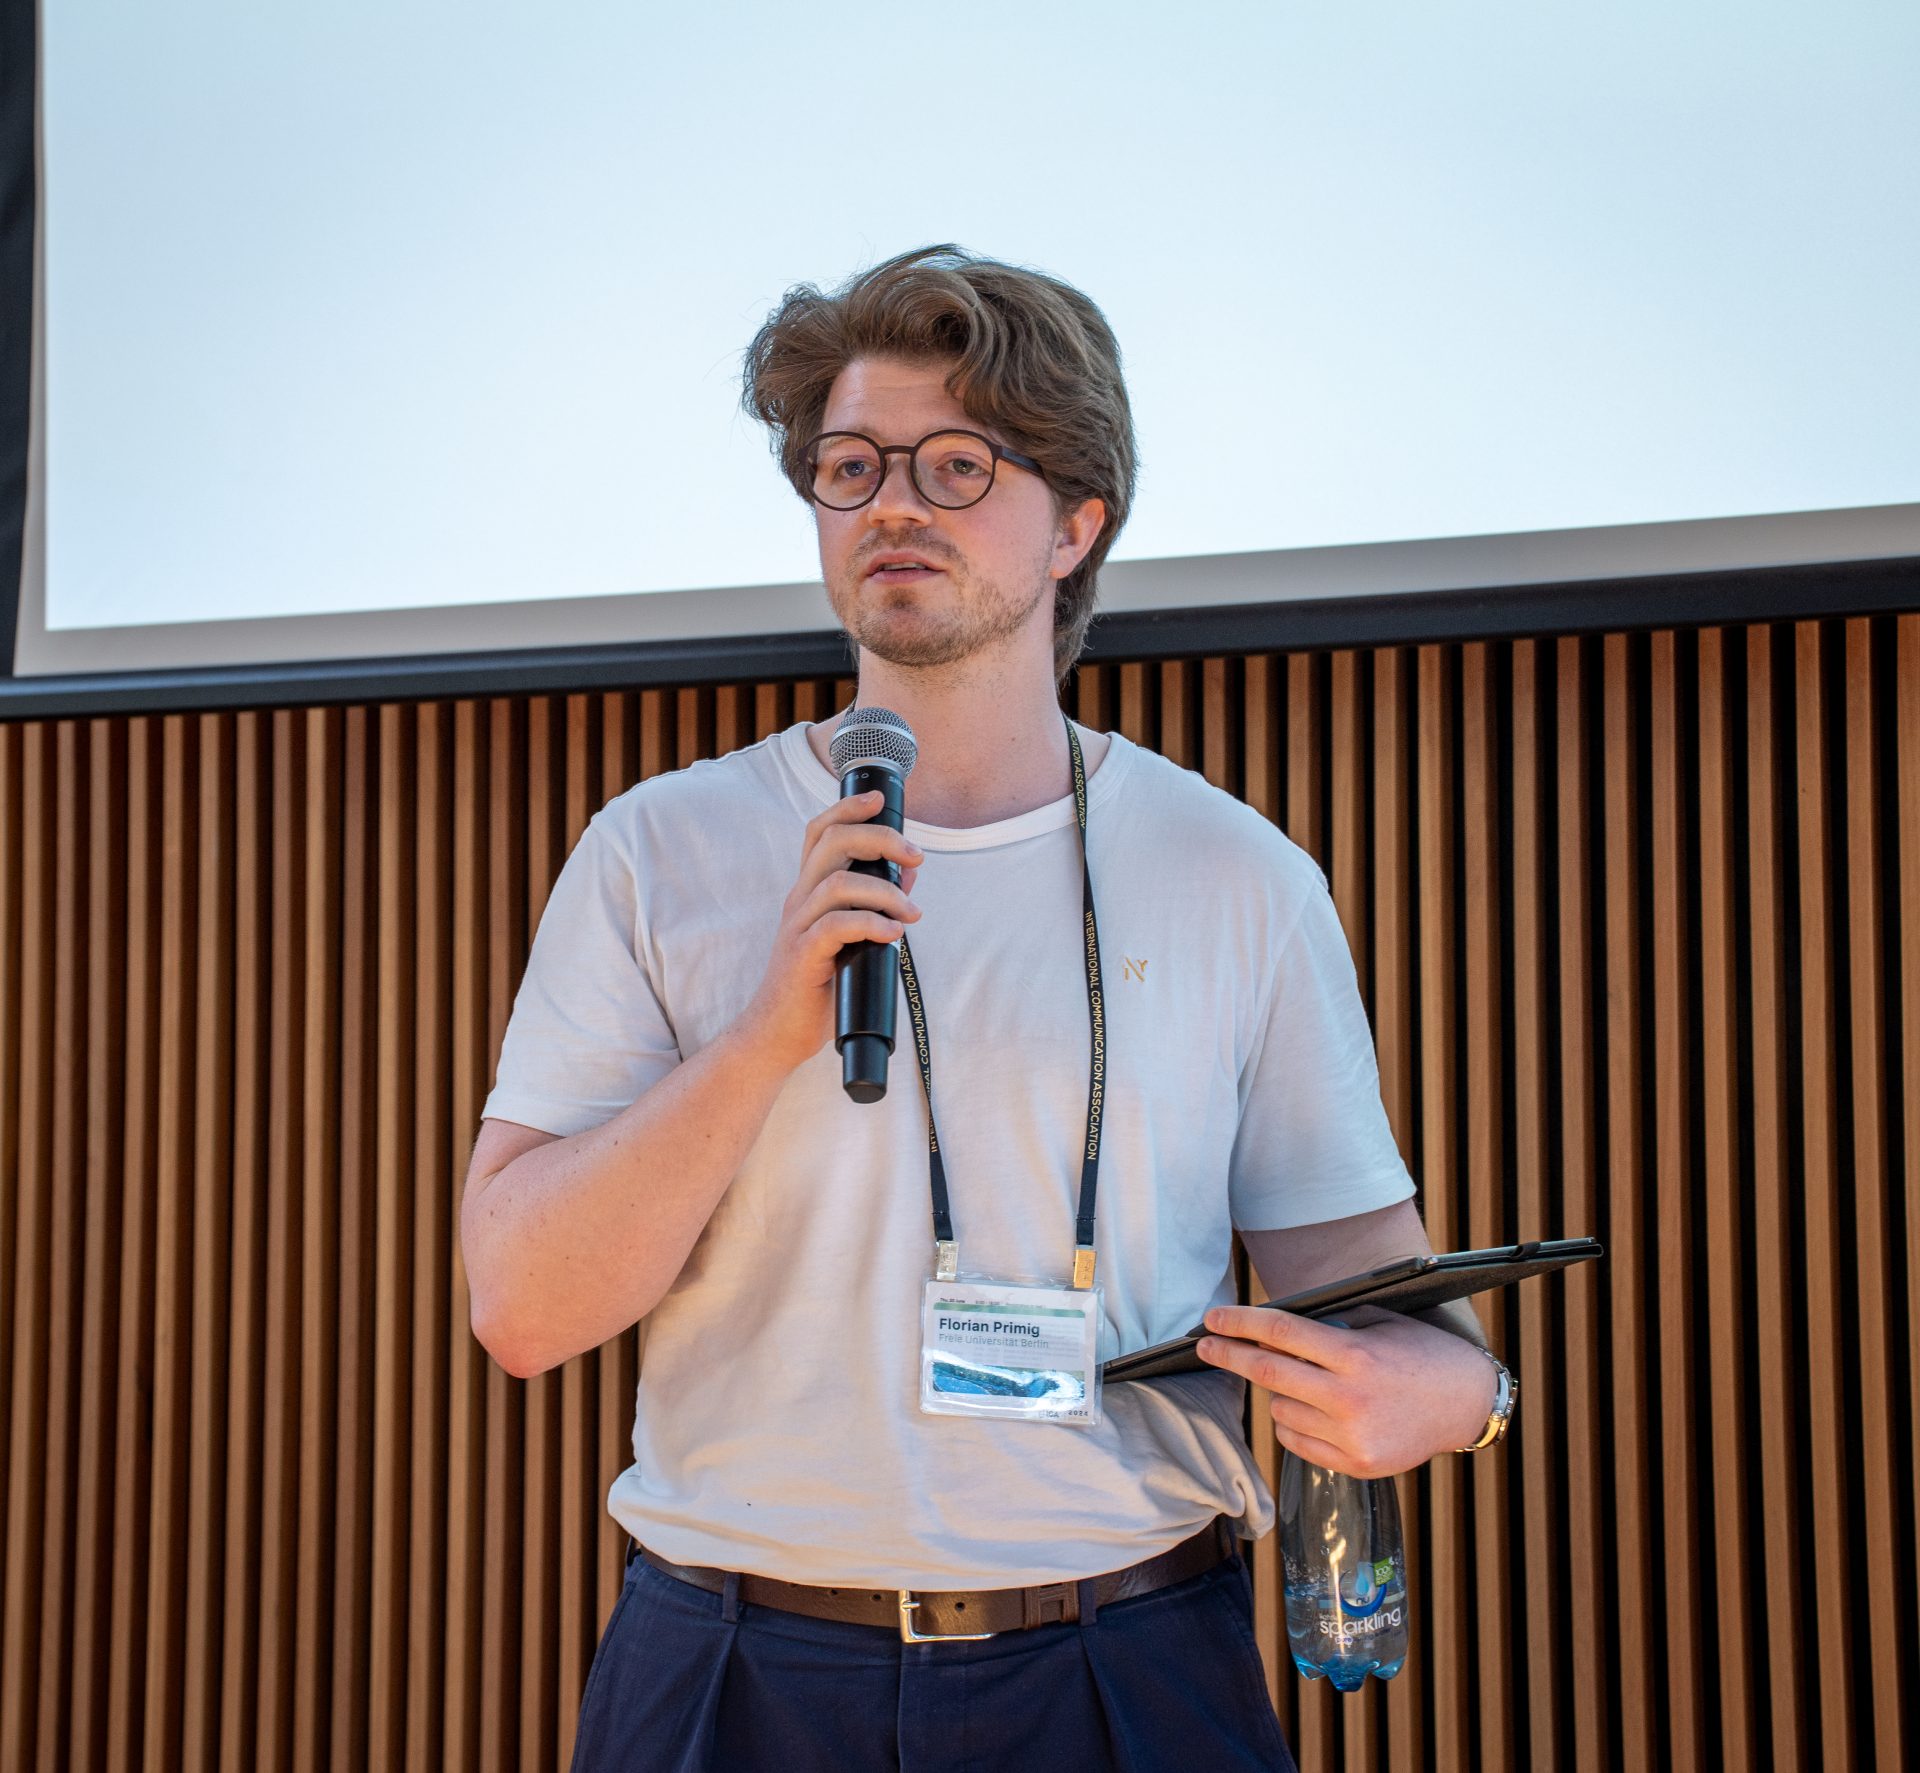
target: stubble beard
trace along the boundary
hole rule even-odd
[[[849,588],[830,590],[829,601],[844,631],[858,647],[889,664],[908,669],[928,669],[954,665],[1004,646],[1026,625],[1043,599],[1051,606],[1054,588],[1041,563],[1026,591],[976,578],[951,560],[942,567],[950,581],[949,606],[937,617],[916,606],[922,595],[917,587],[873,585],[862,576]]]

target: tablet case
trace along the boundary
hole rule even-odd
[[[1543,1241],[1434,1256],[1410,1256],[1378,1269],[1266,1303],[1265,1307],[1323,1319],[1364,1307],[1414,1315],[1451,1301],[1599,1257],[1604,1247],[1594,1238]],[[1185,1336],[1105,1362],[1101,1372],[1109,1384],[1190,1372],[1219,1371],[1199,1358],[1195,1346],[1205,1327],[1197,1326]]]

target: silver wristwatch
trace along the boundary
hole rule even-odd
[[[1464,1453],[1480,1451],[1498,1442],[1505,1434],[1517,1399],[1518,1381],[1505,1366],[1491,1351],[1483,1347],[1480,1351],[1493,1363],[1498,1376],[1498,1387],[1490,1415],[1480,1436],[1475,1442],[1455,1450]]]

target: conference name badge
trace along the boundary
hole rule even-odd
[[[980,1281],[936,1280],[926,1283],[923,1300],[920,1406],[923,1413],[1091,1426],[1099,1422],[1101,1406],[1099,1349],[1103,1290]]]

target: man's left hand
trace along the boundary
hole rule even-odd
[[[1352,1330],[1261,1307],[1217,1307],[1206,1314],[1207,1335],[1197,1345],[1200,1357],[1274,1393],[1271,1409],[1277,1441],[1313,1464],[1363,1478],[1390,1477],[1475,1441],[1484,1428],[1497,1394],[1497,1373],[1481,1349],[1457,1335],[1401,1316]]]

